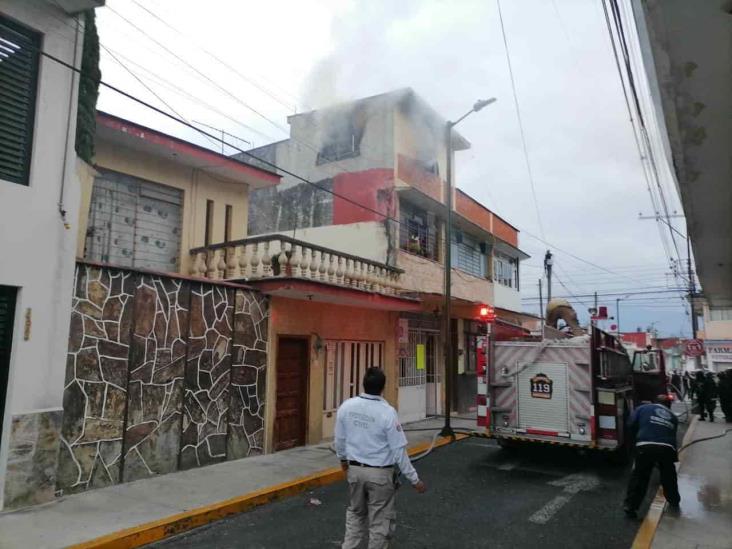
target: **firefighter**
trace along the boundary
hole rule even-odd
[[[727,422],[732,422],[732,368],[718,373],[718,393],[720,402],[720,406]]]
[[[691,389],[691,381],[689,372],[685,371],[682,378],[683,384],[684,398],[692,398]]]
[[[356,549],[367,539],[369,549],[388,548],[396,527],[395,495],[398,484],[398,469],[410,482],[418,493],[424,493],[426,489],[424,484],[419,478],[406,452],[407,441],[394,408],[381,397],[386,381],[385,375],[380,368],[372,367],[367,369],[363,382],[364,394],[348,399],[338,408],[335,431],[335,448],[343,469],[347,476],[350,499],[346,514],[346,529],[342,549]]]
[[[635,453],[633,469],[630,477],[624,504],[624,512],[628,517],[636,518],[638,508],[645,496],[650,476],[654,467],[658,467],[666,500],[672,508],[677,509],[680,502],[675,464],[678,460],[677,451],[677,434],[678,420],[671,411],[667,395],[658,395],[655,404],[647,403],[636,408],[631,415],[628,423],[629,431],[635,439]]]
[[[682,386],[681,376],[677,370],[673,370],[670,381],[672,386],[672,389],[677,396],[679,400],[683,400],[683,395],[681,386]]]
[[[696,382],[697,400],[699,408],[700,420],[704,421],[707,413],[710,421],[714,422],[714,411],[716,407],[717,386],[712,373],[710,372],[705,373],[701,371],[697,373]]]

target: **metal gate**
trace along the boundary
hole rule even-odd
[[[410,329],[407,350],[407,356],[400,358],[399,399],[399,411],[400,421],[405,422],[416,421],[422,419],[428,415],[436,415],[441,413],[441,374],[438,364],[438,340],[439,332],[427,330],[414,330]]]
[[[326,340],[325,345],[325,368],[323,398],[323,438],[332,437],[334,433],[335,413],[342,402],[349,398],[359,395],[362,391],[361,383],[367,368],[374,366],[383,369],[384,361],[384,343],[377,341],[358,341]]]
[[[535,363],[527,366],[518,374],[518,424],[521,429],[529,429],[567,434],[569,430],[569,411],[568,406],[567,377],[568,365],[564,363]]]
[[[180,249],[182,206],[183,194],[181,190],[146,181],[127,175],[100,169],[101,175],[94,180],[87,233],[85,258],[93,260],[123,266],[147,268],[164,272],[177,271]]]

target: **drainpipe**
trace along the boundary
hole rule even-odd
[[[77,85],[76,75],[76,71],[71,71],[71,86],[70,86],[67,110],[67,124],[63,159],[61,183],[58,205],[58,210],[65,229],[67,230],[71,228],[66,216],[67,212],[64,203],[69,145],[71,137],[71,118],[73,109],[74,95],[74,90]],[[77,67],[78,57],[78,49],[79,35],[81,31],[80,14],[76,16],[76,30],[74,42],[73,67]]]

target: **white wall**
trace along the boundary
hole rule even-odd
[[[282,231],[273,234],[281,234],[338,251],[376,261],[386,264],[388,243],[383,223],[376,221],[374,222],[362,222],[343,225],[333,225],[318,227],[301,228],[294,231]]]
[[[72,283],[76,245],[76,226],[80,196],[74,148],[78,78],[68,69],[47,58],[41,57],[29,186],[25,186],[0,180],[0,218],[2,222],[0,233],[0,284],[19,287],[6,405],[0,450],[0,498],[2,496],[12,415],[48,409],[61,409],[69,326]],[[0,1],[0,12],[43,33],[43,50],[68,62],[81,58],[81,35],[75,52],[75,22],[62,11],[46,3]],[[58,210],[61,183],[65,176],[64,206],[70,227],[65,228]],[[25,314],[30,308],[32,321],[29,340],[23,340]]]
[[[514,288],[510,288],[501,284],[495,283],[493,285],[493,292],[495,301],[494,306],[513,311],[521,311],[521,299],[520,292]]]

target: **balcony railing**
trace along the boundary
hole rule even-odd
[[[400,277],[402,270],[377,262],[282,235],[266,235],[190,249],[191,261],[190,275],[215,280],[256,280],[278,278],[296,278],[332,284],[340,286],[392,295],[398,294],[401,290]]]

